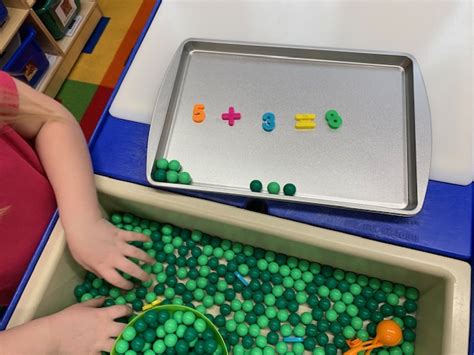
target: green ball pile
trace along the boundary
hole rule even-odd
[[[222,239],[196,230],[187,230],[180,227],[139,218],[128,213],[122,214],[116,213],[111,216],[112,223],[125,230],[130,230],[150,236],[151,241],[146,243],[133,242],[157,260],[154,265],[139,265],[153,277],[151,281],[141,282],[128,275],[123,275],[135,284],[134,290],[124,291],[112,287],[91,273],[87,274],[85,281],[74,289],[74,294],[79,302],[102,295],[107,296],[104,306],[116,304],[129,304],[136,312],[140,312],[143,306],[152,303],[157,297],[164,298],[163,304],[178,304],[193,308],[206,315],[219,330],[231,354],[317,354],[336,355],[347,350],[346,340],[357,337],[364,341],[375,337],[377,324],[384,319],[393,319],[402,327],[404,341],[398,346],[373,352],[413,355],[417,323],[416,316],[419,294],[417,289],[388,281],[351,272],[272,251]],[[304,342],[291,344],[284,342],[284,338],[289,336],[301,337]],[[245,277],[245,285],[237,276]]]
[[[223,349],[218,344],[215,333],[212,328],[208,326],[204,320],[198,317],[192,311],[184,311],[164,309],[157,310],[151,309],[141,315],[125,328],[120,337],[115,344],[115,349],[116,353],[129,355],[136,354],[142,354],[149,355],[171,353],[180,355],[189,354],[223,354]]]
[[[152,174],[153,179],[158,182],[178,183],[187,185],[191,184],[192,180],[191,175],[187,172],[181,171],[182,167],[179,161],[175,160],[168,161],[167,159],[163,158],[156,160],[154,172]]]

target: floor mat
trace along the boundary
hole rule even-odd
[[[59,92],[56,99],[69,109],[80,123],[85,135],[89,139],[110,97],[133,47],[142,31],[155,4],[155,0],[129,0],[125,1],[107,0],[99,0],[99,4],[103,13],[103,17],[99,23],[72,70]]]

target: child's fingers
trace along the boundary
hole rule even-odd
[[[139,241],[142,242],[147,242],[151,241],[150,237],[147,236],[143,234],[134,232],[128,232],[122,231],[123,240],[127,242]]]
[[[116,337],[118,337],[127,325],[123,323],[116,322],[112,322],[110,326],[108,328],[107,335],[113,338]]]
[[[134,263],[128,259],[124,257],[122,257],[117,263],[117,269],[130,275],[142,281],[147,281],[150,277],[147,273]]]
[[[103,310],[107,315],[107,317],[113,320],[126,316],[130,315],[133,312],[131,308],[125,305],[115,305],[103,309]]]
[[[100,347],[102,352],[103,351],[109,353],[112,351],[114,345],[115,339],[109,338],[103,341]]]
[[[111,284],[121,289],[125,289],[128,290],[132,288],[133,288],[133,283],[129,281],[128,281],[124,278],[114,269],[110,269],[103,273],[102,272],[102,277]]]
[[[122,250],[125,256],[137,259],[149,264],[151,264],[155,263],[155,259],[149,255],[144,251],[138,248],[131,245],[125,244],[124,244],[122,248],[124,250]]]
[[[105,300],[105,297],[101,297],[99,298],[95,298],[87,301],[80,304],[82,306],[94,308],[101,307]]]

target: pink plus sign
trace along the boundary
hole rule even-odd
[[[234,107],[229,107],[229,112],[227,113],[222,113],[222,116],[221,116],[223,120],[228,120],[229,125],[232,126],[234,125],[234,121],[236,120],[240,120],[241,116],[241,114],[237,112],[235,112]]]

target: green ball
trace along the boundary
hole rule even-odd
[[[121,339],[119,340],[118,340],[115,346],[115,351],[120,354],[124,354],[129,348],[129,343],[125,340]]]
[[[176,335],[174,334],[167,334],[164,339],[164,341],[165,345],[169,348],[171,348],[175,346],[178,340]]]
[[[158,182],[166,182],[167,178],[167,174],[166,170],[164,170],[158,169],[160,170],[156,170],[153,174],[153,179]]]
[[[166,181],[169,183],[174,183],[178,182],[178,173],[175,171],[168,170],[166,174]]]
[[[175,160],[171,160],[168,165],[168,169],[171,171],[179,172],[181,169],[181,165],[179,161]]]
[[[253,192],[261,192],[263,187],[261,181],[257,180],[252,180],[250,184],[250,190]]]
[[[191,175],[187,172],[180,172],[178,176],[178,180],[180,184],[184,184],[188,185],[191,184],[192,180]]]
[[[135,337],[137,332],[136,331],[134,327],[129,326],[123,331],[122,338],[127,341],[132,341]]]
[[[406,297],[408,300],[412,300],[414,301],[418,300],[419,296],[419,292],[416,288],[410,287],[409,286],[406,290]]]
[[[294,196],[296,192],[296,186],[294,184],[288,183],[289,184],[285,184],[283,188],[284,195],[290,196]]]
[[[167,170],[168,168],[168,162],[165,158],[161,158],[156,161],[156,166],[158,169]]]
[[[345,326],[343,330],[343,334],[346,339],[351,339],[355,337],[356,333],[353,327],[349,326]]]
[[[155,353],[160,354],[164,353],[166,349],[166,346],[163,340],[161,339],[159,339],[155,341],[153,345],[153,351],[155,351]]]
[[[280,185],[276,182],[270,182],[267,186],[267,191],[271,194],[278,194],[280,191]]]

